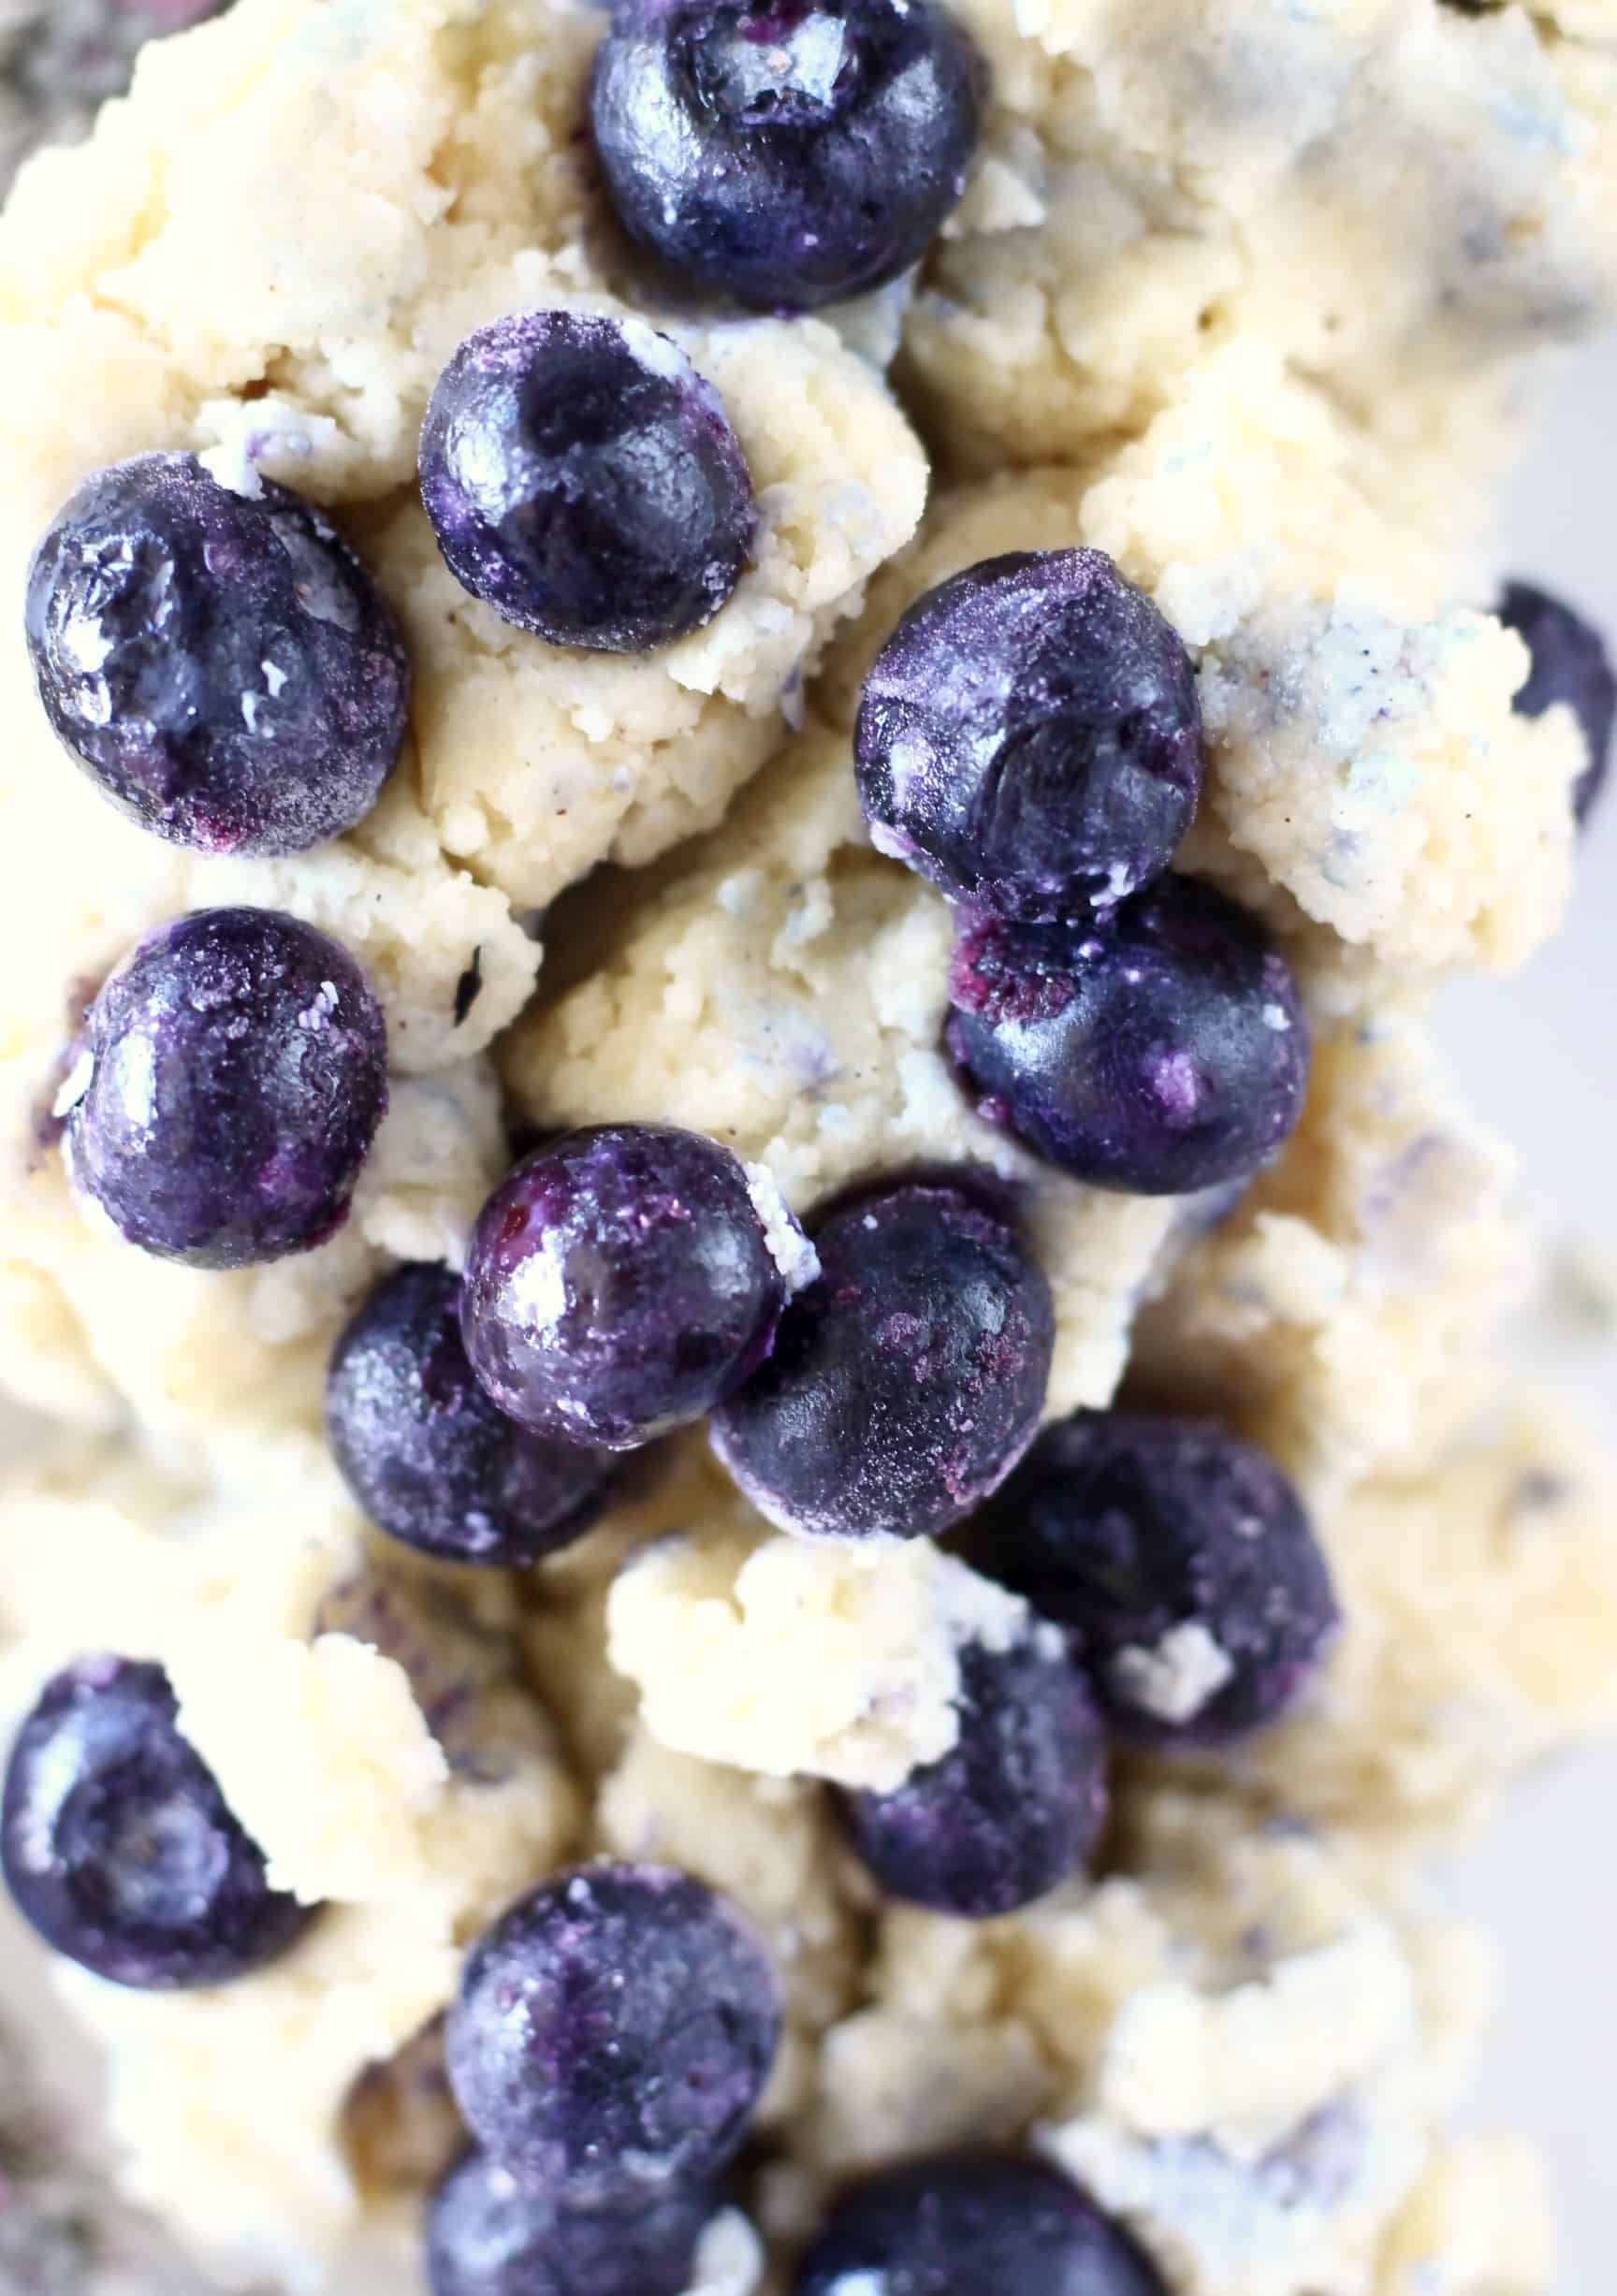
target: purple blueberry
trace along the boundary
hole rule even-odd
[[[1114,1729],[1138,1743],[1186,1748],[1226,1744],[1272,1722],[1296,1702],[1333,1637],[1339,1619],[1329,1569],[1300,1499],[1265,1454],[1212,1425],[1169,1417],[1118,1411],[1083,1412],[1051,1429],[972,1530],[972,1560],[978,1569],[1020,1591],[1043,1616],[1067,1629]]]
[[[714,2176],[743,2143],[779,2046],[781,2021],[777,1983],[762,1945],[733,1908],[696,1880],[669,1868],[600,1864],[554,1880],[514,1906],[474,1946],[446,2027],[450,2083],[471,2131],[491,2158],[527,2187],[569,2208],[644,2207],[656,2195]]]
[[[713,5],[713,0],[624,0],[600,46],[590,99],[595,142],[614,206],[630,234],[680,274],[757,309],[799,312],[858,294],[895,278],[919,260],[962,193],[978,141],[984,74],[973,43],[945,9],[920,0],[768,0],[757,6]]]
[[[987,917],[967,929],[955,949],[945,1044],[984,1117],[1012,1130],[1038,1155],[1095,1185],[1146,1195],[1189,1193],[1251,1175],[1277,1151],[1302,1114],[1309,1067],[1309,1034],[1293,976],[1266,929],[1219,893],[1184,877],[1169,875],[1092,924],[1016,925]]]
[[[1194,673],[1184,645],[1149,599],[1124,579],[1104,552],[1087,548],[1007,555],[969,568],[924,596],[905,615],[877,658],[866,686],[854,740],[858,790],[878,847],[918,870],[953,899],[1020,922],[1048,922],[1114,903],[1166,869],[1194,817],[1202,780],[1202,725]]]
[[[761,1185],[729,1151],[701,1135],[663,1126],[624,1125],[575,1131],[524,1159],[491,1197],[477,1223],[468,1260],[461,1313],[466,1347],[477,1377],[502,1410],[538,1435],[614,1450],[630,1449],[703,1416],[751,1371],[766,1351],[788,1290],[777,1256],[781,1236],[765,1224],[778,1208],[760,1204]]]
[[[383,1532],[423,1551],[452,1562],[519,1568],[565,1547],[589,1529],[617,1462],[607,1455],[530,1434],[498,1409],[473,1376],[460,1332],[461,1281],[442,1266],[407,1265],[387,1276],[353,1318],[334,1351],[327,1385],[325,1423],[336,1460],[359,1504]]]
[[[463,341],[436,386],[419,447],[422,495],[444,557],[458,582],[507,620],[557,646],[638,654],[666,645],[708,622],[731,596],[750,551],[755,522],[750,474],[717,394],[669,339],[643,324],[551,309],[504,317]]]
[[[27,580],[26,632],[38,693],[56,734],[95,783],[136,823],[171,842],[211,852],[283,856],[302,852],[352,828],[371,811],[401,751],[408,719],[411,676],[402,635],[369,573],[318,508],[270,483],[254,501],[225,487],[192,455],[153,453],[95,473],[72,497],[40,544]]]
[[[1058,1628],[1042,1625],[1003,1652],[975,1643],[962,1650],[958,1743],[945,1757],[918,1770],[896,1792],[848,1794],[841,1798],[850,1831],[865,1863],[886,1893],[961,1918],[983,1919],[1007,1914],[1042,1896],[1077,1873],[1094,1845],[1107,1812],[1107,1743],[1085,1678],[1069,1654]]]
[[[1515,712],[1534,719],[1556,705],[1568,705],[1578,719],[1589,763],[1572,790],[1575,813],[1580,825],[1587,821],[1606,781],[1617,716],[1617,676],[1602,633],[1564,602],[1525,582],[1515,580],[1506,583],[1497,610],[1499,619],[1522,638],[1530,655],[1529,676],[1513,699]]]
[[[880,2174],[845,2193],[798,2270],[793,2296],[1167,2296],[1164,2283],[1122,2229],[1056,2170],[1033,2161],[983,2154],[948,2155]]]
[[[1054,1343],[1054,1309],[1048,1285],[1008,1220],[969,1186],[927,1179],[889,1184],[836,1210],[814,1232],[822,1274],[786,1308],[768,1360],[715,1416],[712,1437],[721,1459],[748,1498],[775,1524],[805,1534],[846,1538],[935,1534],[962,1518],[998,1486],[1032,1441],[1042,1416]]]
[[[208,1269],[237,1268],[305,1250],[328,1239],[346,1217],[353,1190],[388,1101],[384,1017],[362,970],[339,944],[315,928],[278,911],[243,908],[195,911],[150,933],[96,995],[86,1022],[86,1054],[75,1076],[64,1145],[73,1179],[127,1240],[157,1257]]]
[[[161,1667],[109,1656],[84,1657],[51,1681],[21,1729],[10,1756],[0,1810],[0,1865],[17,1907],[51,1948],[119,1985],[150,1989],[210,1988],[240,1977],[287,1950],[311,1920],[310,1911],[268,1884],[264,1856],[227,1809],[212,1774],[180,1734],[174,1694]]]
[[[427,2259],[430,2296],[680,2296],[692,2284],[697,2243],[721,2203],[709,2185],[678,2186],[598,2210],[561,2206],[547,2192],[525,2187],[486,2155],[473,2152],[441,2184],[429,2207]]]

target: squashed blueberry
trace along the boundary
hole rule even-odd
[[[698,1881],[668,1867],[601,1864],[555,1879],[512,1908],[474,1946],[446,2027],[450,2082],[473,2136],[521,2183],[568,2207],[643,2207],[653,2194],[713,2176],[742,2144],[779,2042],[780,2013],[777,1984],[763,1946],[730,1906]]]
[[[1302,1112],[1309,1068],[1309,1036],[1293,975],[1266,930],[1219,892],[1170,874],[1091,925],[1019,926],[986,918],[968,929],[958,943],[952,973],[946,1045],[985,1118],[1008,1126],[1040,1155],[1096,1185],[1146,1195],[1188,1193],[1251,1175],[1279,1148]]]
[[[1113,1728],[1136,1742],[1171,1747],[1214,1746],[1238,1739],[1280,1717],[1310,1682],[1340,1619],[1328,1566],[1297,1493],[1264,1453],[1209,1424],[1172,1417],[1116,1411],[1082,1412],[1046,1431],[1024,1465],[972,1528],[971,1559],[978,1569],[1022,1592],[1044,1617],[1067,1628]]]
[[[1506,583],[1497,610],[1499,619],[1522,638],[1530,655],[1530,675],[1513,699],[1516,713],[1536,719],[1556,705],[1566,705],[1576,716],[1586,748],[1589,763],[1573,787],[1575,815],[1581,824],[1587,821],[1606,781],[1617,716],[1617,676],[1601,632],[1564,602],[1529,584],[1517,580]]]
[[[980,2154],[947,2155],[881,2174],[845,2193],[798,2270],[793,2296],[1166,2296],[1164,2284],[1127,2234],[1057,2171],[1029,2160]]]
[[[608,1449],[631,1449],[707,1413],[750,1372],[766,1351],[788,1290],[781,1265],[806,1247],[790,1216],[726,1149],[701,1135],[663,1125],[619,1125],[575,1131],[524,1159],[492,1196],[477,1222],[468,1260],[461,1311],[466,1347],[477,1376],[499,1407],[536,1434]]]
[[[629,232],[680,274],[760,310],[806,310],[881,285],[918,261],[963,192],[979,135],[983,73],[975,47],[948,12],[925,0],[764,0],[761,6],[715,5],[713,0],[624,0],[600,46],[590,99],[595,142],[614,206]]]
[[[457,580],[507,620],[558,646],[634,654],[664,646],[708,622],[732,594],[750,553],[755,519],[750,472],[718,396],[672,341],[642,322],[547,309],[504,317],[462,342],[436,386],[419,448],[422,495],[444,557]]]
[[[371,811],[400,753],[409,715],[410,676],[403,637],[370,574],[317,507],[269,482],[255,500],[226,488],[189,454],[152,454],[95,473],[69,501],[41,542],[27,580],[26,633],[39,696],[58,737],[104,793],[140,826],[174,843],[211,852],[281,857],[304,851],[352,828]]]
[[[590,2210],[561,2206],[546,2191],[524,2187],[486,2155],[473,2152],[441,2184],[429,2208],[427,2260],[431,2296],[680,2296],[692,2284],[697,2243],[721,2203],[708,2185],[676,2186],[634,2202]]]
[[[1149,599],[1124,579],[1103,551],[1080,548],[998,557],[952,577],[910,607],[877,658],[866,685],[854,743],[860,798],[880,848],[913,866],[953,899],[1018,922],[1048,922],[1114,903],[1164,871],[1194,818],[1202,780],[1202,724],[1194,674],[1183,643]]]
[[[1085,1677],[1070,1656],[1058,1628],[1043,1624],[1002,1652],[973,1643],[960,1653],[959,1742],[946,1756],[915,1771],[896,1792],[847,1794],[841,1797],[850,1832],[865,1862],[886,1893],[957,1917],[983,1919],[1007,1914],[1046,1895],[1079,1870],[1095,1842],[1107,1811],[1107,1743]]]
[[[386,1042],[382,1011],[361,969],[336,941],[280,911],[243,908],[195,911],[152,932],[99,991],[85,1022],[86,1053],[65,1092],[76,1091],[63,1143],[73,1179],[128,1241],[155,1256],[200,1268],[229,1269],[277,1258],[319,1244],[340,1227],[387,1103]]]
[[[531,1434],[499,1410],[474,1377],[460,1332],[461,1281],[442,1266],[406,1265],[385,1279],[348,1325],[334,1352],[327,1385],[326,1423],[334,1456],[354,1495],[379,1529],[413,1547],[447,1561],[519,1568],[569,1544],[588,1530],[617,1461],[607,1455]]]
[[[787,1306],[767,1361],[714,1416],[714,1446],[743,1491],[773,1523],[800,1533],[842,1538],[935,1534],[959,1519],[998,1485],[1031,1442],[1042,1415],[1054,1343],[1054,1309],[1048,1284],[1009,1222],[968,1188],[933,1181],[905,1181],[872,1192],[835,1211],[813,1233],[822,1273]]]
[[[213,1776],[178,1730],[176,1698],[161,1667],[109,1656],[84,1657],[52,1679],[22,1725],[10,1755],[0,1812],[0,1864],[18,1909],[52,1949],[115,1984],[145,1989],[210,1988],[240,1978],[289,1948],[311,1919],[310,1911],[268,1884],[264,1856],[227,1809]]]

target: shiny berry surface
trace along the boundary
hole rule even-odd
[[[1536,719],[1556,705],[1568,705],[1578,721],[1587,752],[1588,764],[1574,785],[1573,801],[1578,821],[1586,822],[1606,783],[1617,718],[1617,676],[1603,634],[1566,603],[1527,583],[1513,580],[1505,586],[1497,610],[1502,622],[1522,638],[1531,657],[1530,674],[1512,702],[1518,714]]]
[[[596,2209],[561,2207],[548,2193],[525,2187],[484,2154],[473,2153],[442,2183],[430,2205],[427,2259],[430,2296],[682,2296],[692,2281],[697,2243],[721,2203],[708,2185],[677,2186],[645,2200]]]

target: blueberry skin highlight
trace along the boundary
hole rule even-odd
[[[846,1793],[839,1797],[852,1839],[867,1866],[887,1894],[959,1918],[984,1919],[1007,1914],[1042,1897],[1078,1872],[1097,1839],[1107,1813],[1107,1741],[1085,1677],[1067,1652],[1059,1631],[1046,1626],[1003,1652],[970,1644],[961,1653],[960,1736],[956,1746],[940,1761],[918,1769],[894,1793]]]
[[[561,2207],[548,2194],[524,2187],[485,2155],[473,2152],[441,2184],[429,2207],[427,2259],[430,2296],[681,2296],[692,2283],[697,2243],[721,2203],[712,2187],[678,2186],[649,2197],[643,2206],[620,2204],[598,2211]]]
[[[457,351],[434,391],[420,441],[421,494],[445,559],[459,584],[510,622],[559,647],[640,654],[666,645],[710,621],[733,593],[750,554],[756,522],[750,472],[718,396],[673,342],[646,325],[558,310],[506,316],[470,337]]]
[[[1574,812],[1580,825],[1586,824],[1606,783],[1617,716],[1617,676],[1602,634],[1568,604],[1534,586],[1518,580],[1506,583],[1496,611],[1502,623],[1521,636],[1530,654],[1530,674],[1512,700],[1515,712],[1534,719],[1557,704],[1566,704],[1576,716],[1586,745],[1589,764],[1573,786]]]
[[[1309,1069],[1310,1038],[1293,976],[1267,930],[1222,894],[1191,879],[1169,874],[1093,925],[1018,926],[985,918],[962,934],[952,970],[946,1047],[983,1118],[1011,1129],[1038,1155],[1097,1186],[1146,1195],[1188,1193],[1251,1176],[1276,1152],[1302,1114]]]
[[[1123,578],[1106,553],[1086,548],[1005,555],[968,569],[926,594],[905,614],[872,666],[857,720],[854,764],[862,802],[879,848],[916,869],[954,901],[1019,922],[1050,922],[1114,903],[1164,871],[1193,820],[1202,784],[1202,721],[1193,669],[1182,642],[1150,600]]]
[[[973,1566],[1023,1594],[1042,1615],[1067,1629],[1114,1731],[1138,1744],[1185,1749],[1228,1745],[1281,1718],[1311,1682],[1338,1629],[1339,1613],[1327,1563],[1297,1493],[1266,1454],[1211,1425],[1171,1417],[1118,1411],[1083,1412],[1050,1429],[971,1530]],[[1200,1629],[1190,1672],[1167,1690],[1147,1663],[1173,1635]]]
[[[808,311],[888,283],[918,261],[963,192],[979,137],[985,73],[971,39],[944,9],[918,0],[785,0],[785,5],[715,6],[700,0],[625,0],[599,49],[590,91],[591,127],[610,196],[628,233],[685,278],[762,311]]]
[[[109,1656],[84,1657],[52,1679],[23,1724],[12,1748],[0,1809],[0,1866],[18,1909],[51,1948],[113,1983],[131,1988],[174,1990],[224,1985],[277,1957],[295,1942],[313,1916],[296,1898],[269,1887],[263,1854],[229,1811],[211,1773],[178,1732],[176,1698],[161,1667]]]
[[[729,1904],[694,1879],[667,1867],[600,1864],[554,1880],[514,1906],[474,1946],[446,2027],[450,2085],[473,2135],[518,2182],[566,2208],[644,2207],[659,2195],[714,2176],[742,2144],[779,2043],[779,1989],[763,1946]]]
[[[255,501],[221,486],[193,455],[153,453],[95,473],[72,496],[41,542],[27,578],[26,636],[39,698],[59,738],[92,780],[130,820],[167,841],[210,852],[281,857],[304,851],[351,829],[371,810],[400,753],[408,722],[411,677],[402,633],[367,569],[316,506],[270,482]]]
[[[838,2202],[794,2281],[794,2296],[1168,2296],[1165,2285],[1128,2235],[1067,2178],[1038,2162],[983,2154],[956,2154],[888,2172],[852,2188]]]
[[[337,941],[280,911],[243,908],[195,911],[150,933],[95,998],[86,1021],[87,1071],[66,1122],[64,1149],[73,1182],[101,1207],[125,1240],[158,1257],[216,1271],[272,1260],[322,1243],[345,1219],[353,1190],[387,1104],[386,1028],[365,974]]]

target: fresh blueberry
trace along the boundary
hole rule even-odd
[[[474,1946],[446,2028],[450,2083],[473,2137],[521,2183],[570,2207],[644,2207],[652,2195],[714,2176],[742,2143],[778,2049],[781,2021],[777,1984],[763,1947],[726,1901],[687,1874],[650,1866],[598,1865],[558,1878],[516,1905]]]
[[[798,2271],[793,2296],[1166,2296],[1165,2285],[1122,2229],[1058,2172],[1031,2160],[961,2153],[881,2173],[844,2194]]]
[[[628,231],[679,273],[758,309],[808,310],[885,283],[918,261],[962,194],[978,139],[984,74],[975,48],[948,12],[923,0],[763,0],[763,5],[715,5],[713,0],[624,0],[600,47],[590,97],[595,142],[614,205]]]
[[[967,1187],[927,1180],[893,1184],[837,1209],[814,1232],[822,1274],[790,1302],[767,1361],[715,1416],[712,1439],[745,1495],[776,1525],[810,1535],[851,1538],[935,1534],[966,1515],[1002,1481],[1031,1441],[1041,1420],[1054,1343],[1054,1309],[1048,1285],[1008,1221]]]
[[[633,1448],[705,1414],[750,1373],[766,1351],[788,1290],[776,1255],[803,1250],[801,1235],[729,1151],[698,1134],[663,1126],[623,1125],[575,1131],[522,1161],[491,1198],[478,1221],[469,1257],[461,1311],[466,1346],[475,1373],[500,1408],[539,1435],[617,1450]]]
[[[1106,1814],[1107,1742],[1084,1676],[1070,1656],[1058,1628],[1041,1624],[1030,1636],[999,1652],[975,1643],[962,1650],[958,1744],[940,1760],[918,1770],[896,1791],[843,1795],[845,1815],[860,1855],[886,1893],[957,1917],[983,1919],[1007,1914],[1046,1895],[1079,1870],[1094,1844]]]
[[[345,1219],[353,1189],[387,1104],[386,1026],[366,976],[340,945],[312,926],[275,911],[244,908],[195,911],[152,932],[98,992],[86,1021],[86,1050],[73,1079],[64,1147],[75,1184],[97,1203],[125,1239],[157,1257],[202,1268],[235,1268],[299,1252],[325,1241]]]
[[[373,807],[400,752],[407,723],[411,682],[404,641],[371,574],[318,509],[284,488],[265,483],[257,500],[228,490],[188,454],[152,454],[97,472],[71,498],[39,545],[27,582],[26,633],[39,696],[57,735],[106,795],[140,826],[172,842],[211,852],[281,856],[301,852],[353,828]]]
[[[985,1118],[1011,1129],[1040,1155],[1096,1185],[1147,1195],[1189,1193],[1251,1175],[1277,1151],[1302,1113],[1309,1066],[1309,1036],[1293,976],[1266,929],[1223,895],[1193,880],[1169,874],[1094,924],[1025,926],[986,918],[967,929],[955,950],[945,1044]]]
[[[750,553],[755,523],[750,472],[717,394],[669,339],[642,323],[551,309],[505,317],[462,342],[436,387],[419,449],[422,494],[445,559],[459,584],[512,623],[558,646],[634,654],[664,646],[708,622],[731,596]]]
[[[473,1374],[459,1329],[461,1282],[442,1266],[407,1265],[384,1280],[347,1327],[335,1350],[327,1384],[326,1420],[330,1446],[352,1492],[373,1521],[391,1536],[444,1561],[522,1567],[573,1542],[590,1527],[616,1462],[607,1455],[530,1434],[497,1408]]]
[[[1162,873],[1194,818],[1202,780],[1202,725],[1193,669],[1183,644],[1149,599],[1124,579],[1103,551],[1083,548],[1007,555],[968,569],[921,598],[898,624],[871,668],[858,719],[854,754],[861,798],[878,847],[920,871],[953,899],[1020,922],[1049,922],[1114,902]]]
[[[486,2155],[473,2152],[440,2185],[428,2212],[428,2275],[432,2296],[680,2296],[692,2284],[697,2244],[721,2202],[710,2185],[675,2186],[630,2203],[591,2210],[561,2206],[546,2190],[525,2187]]]
[[[1296,1701],[1333,1637],[1339,1616],[1326,1561],[1293,1487],[1262,1452],[1211,1425],[1170,1417],[1117,1411],[1082,1412],[1048,1431],[972,1530],[972,1560],[980,1570],[1022,1592],[1042,1615],[1068,1629],[1113,1728],[1138,1742],[1173,1747],[1214,1746],[1233,1741],[1275,1720]]]
[[[1507,582],[1497,609],[1499,619],[1522,638],[1530,655],[1529,676],[1513,699],[1516,713],[1535,719],[1560,703],[1571,707],[1586,745],[1588,765],[1573,787],[1575,815],[1581,824],[1587,821],[1606,780],[1617,716],[1617,676],[1601,632],[1565,603],[1523,581]]]
[[[294,1898],[269,1887],[264,1856],[229,1811],[212,1775],[179,1732],[176,1699],[161,1667],[109,1656],[83,1658],[52,1679],[22,1725],[10,1755],[0,1812],[0,1865],[18,1908],[51,1948],[115,1984],[152,1990],[216,1986],[239,1978],[287,1950],[312,1917]]]

